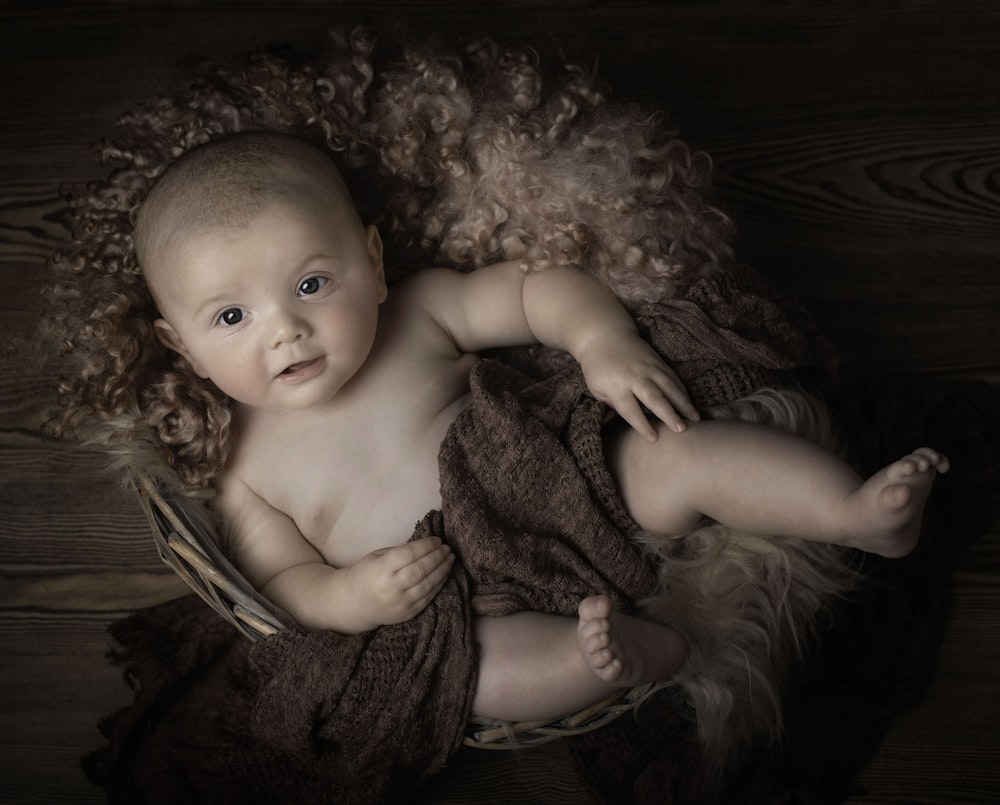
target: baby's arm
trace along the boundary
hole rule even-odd
[[[660,420],[676,431],[683,431],[686,427],[683,417],[694,422],[700,418],[681,381],[649,344],[639,335],[634,321],[610,290],[582,271],[569,269],[552,269],[525,276],[522,295],[525,319],[540,342],[569,352],[579,362],[589,388],[596,398],[610,405],[638,432],[651,441],[656,441],[656,432],[642,411],[643,404]]]
[[[435,536],[374,551],[349,567],[339,568],[328,565],[313,545],[308,542],[289,517],[271,506],[238,479],[228,478],[220,487],[219,508],[229,521],[232,530],[235,563],[255,588],[290,614],[306,629],[331,630],[352,634],[407,620],[415,616],[427,606],[444,585],[454,560],[449,548]]]
[[[684,417],[694,422],[700,418],[680,380],[646,341],[641,338],[629,313],[609,290],[583,271],[556,268],[525,275],[518,263],[511,262],[485,267],[465,275],[445,270],[422,273],[418,294],[461,350],[473,353],[491,347],[539,342],[571,353],[581,365],[587,384],[594,396],[612,406],[637,432],[654,442],[657,433],[642,411],[643,404],[659,419],[677,431],[685,429]]]

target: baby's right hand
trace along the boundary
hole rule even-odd
[[[377,550],[365,556],[350,568],[350,577],[360,606],[368,609],[371,620],[379,625],[395,624],[411,619],[424,609],[444,586],[454,561],[450,547],[442,543],[438,537],[428,537],[401,545]]]

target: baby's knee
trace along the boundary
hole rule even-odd
[[[688,533],[700,523],[702,514],[691,507],[691,473],[697,471],[691,445],[695,441],[687,438],[689,431],[678,434],[662,423],[657,429],[659,438],[652,443],[630,429],[618,435],[609,450],[609,468],[616,483],[620,498],[631,518],[645,531],[664,534]]]

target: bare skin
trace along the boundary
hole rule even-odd
[[[702,422],[675,374],[638,335],[627,313],[609,293],[581,272],[552,270],[526,275],[517,264],[500,264],[466,274],[430,269],[388,293],[383,274],[381,240],[349,207],[319,206],[312,194],[298,204],[271,202],[243,223],[173,228],[168,250],[144,254],[144,273],[163,317],[153,324],[161,340],[235,401],[231,459],[218,485],[218,505],[234,529],[236,563],[251,582],[308,628],[357,633],[408,620],[423,610],[444,585],[455,561],[449,547],[436,537],[409,542],[414,523],[441,504],[436,460],[443,437],[468,400],[468,377],[481,349],[539,342],[568,351],[579,362],[591,393],[618,412],[621,424],[607,432],[607,461],[627,509],[642,528],[659,533],[685,533],[706,516],[741,530],[832,542],[892,557],[912,551],[919,533],[922,510],[935,475],[948,470],[948,459],[923,447],[864,481],[837,458],[780,430],[734,423]],[[608,599],[596,595],[581,602],[577,619],[534,613],[476,620],[481,672],[473,712],[510,720],[554,717],[600,700],[613,690],[667,677],[683,662],[687,647],[675,629],[613,611]],[[300,181],[318,181],[314,165],[301,171]],[[281,155],[281,171],[300,171]]]
[[[920,448],[864,479],[837,457],[807,441],[780,430],[741,422],[697,422],[681,435],[661,427],[658,440],[651,443],[620,428],[608,437],[609,462],[629,512],[644,529],[658,533],[687,533],[704,517],[750,533],[797,537],[851,547],[894,559],[910,553],[917,543],[925,503],[937,475],[950,469],[947,457],[929,448]]]
[[[920,448],[911,454],[891,464],[869,479],[849,497],[849,501],[862,525],[856,532],[857,536],[850,543],[852,547],[889,558],[898,558],[908,555],[915,547],[919,538],[922,513],[937,473],[947,472],[950,463],[945,456],[929,448]]]
[[[607,596],[590,596],[580,603],[577,633],[578,648],[594,675],[606,684],[629,687],[666,678],[680,666],[686,656],[687,646],[677,632],[645,619],[629,616],[614,609],[612,602]]]
[[[478,618],[475,625],[477,641],[481,645],[479,678],[473,706],[473,713],[502,713],[500,717],[510,720],[552,720],[595,703],[616,690],[668,678],[683,664],[688,648],[680,634],[669,626],[616,611],[607,596],[592,596],[581,601],[575,626],[572,619],[528,612],[500,618]],[[535,680],[529,687],[524,684],[525,678]]]

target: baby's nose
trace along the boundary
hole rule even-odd
[[[302,317],[288,311],[280,311],[274,316],[271,343],[273,349],[285,344],[291,343],[305,337],[309,334],[308,322]]]

